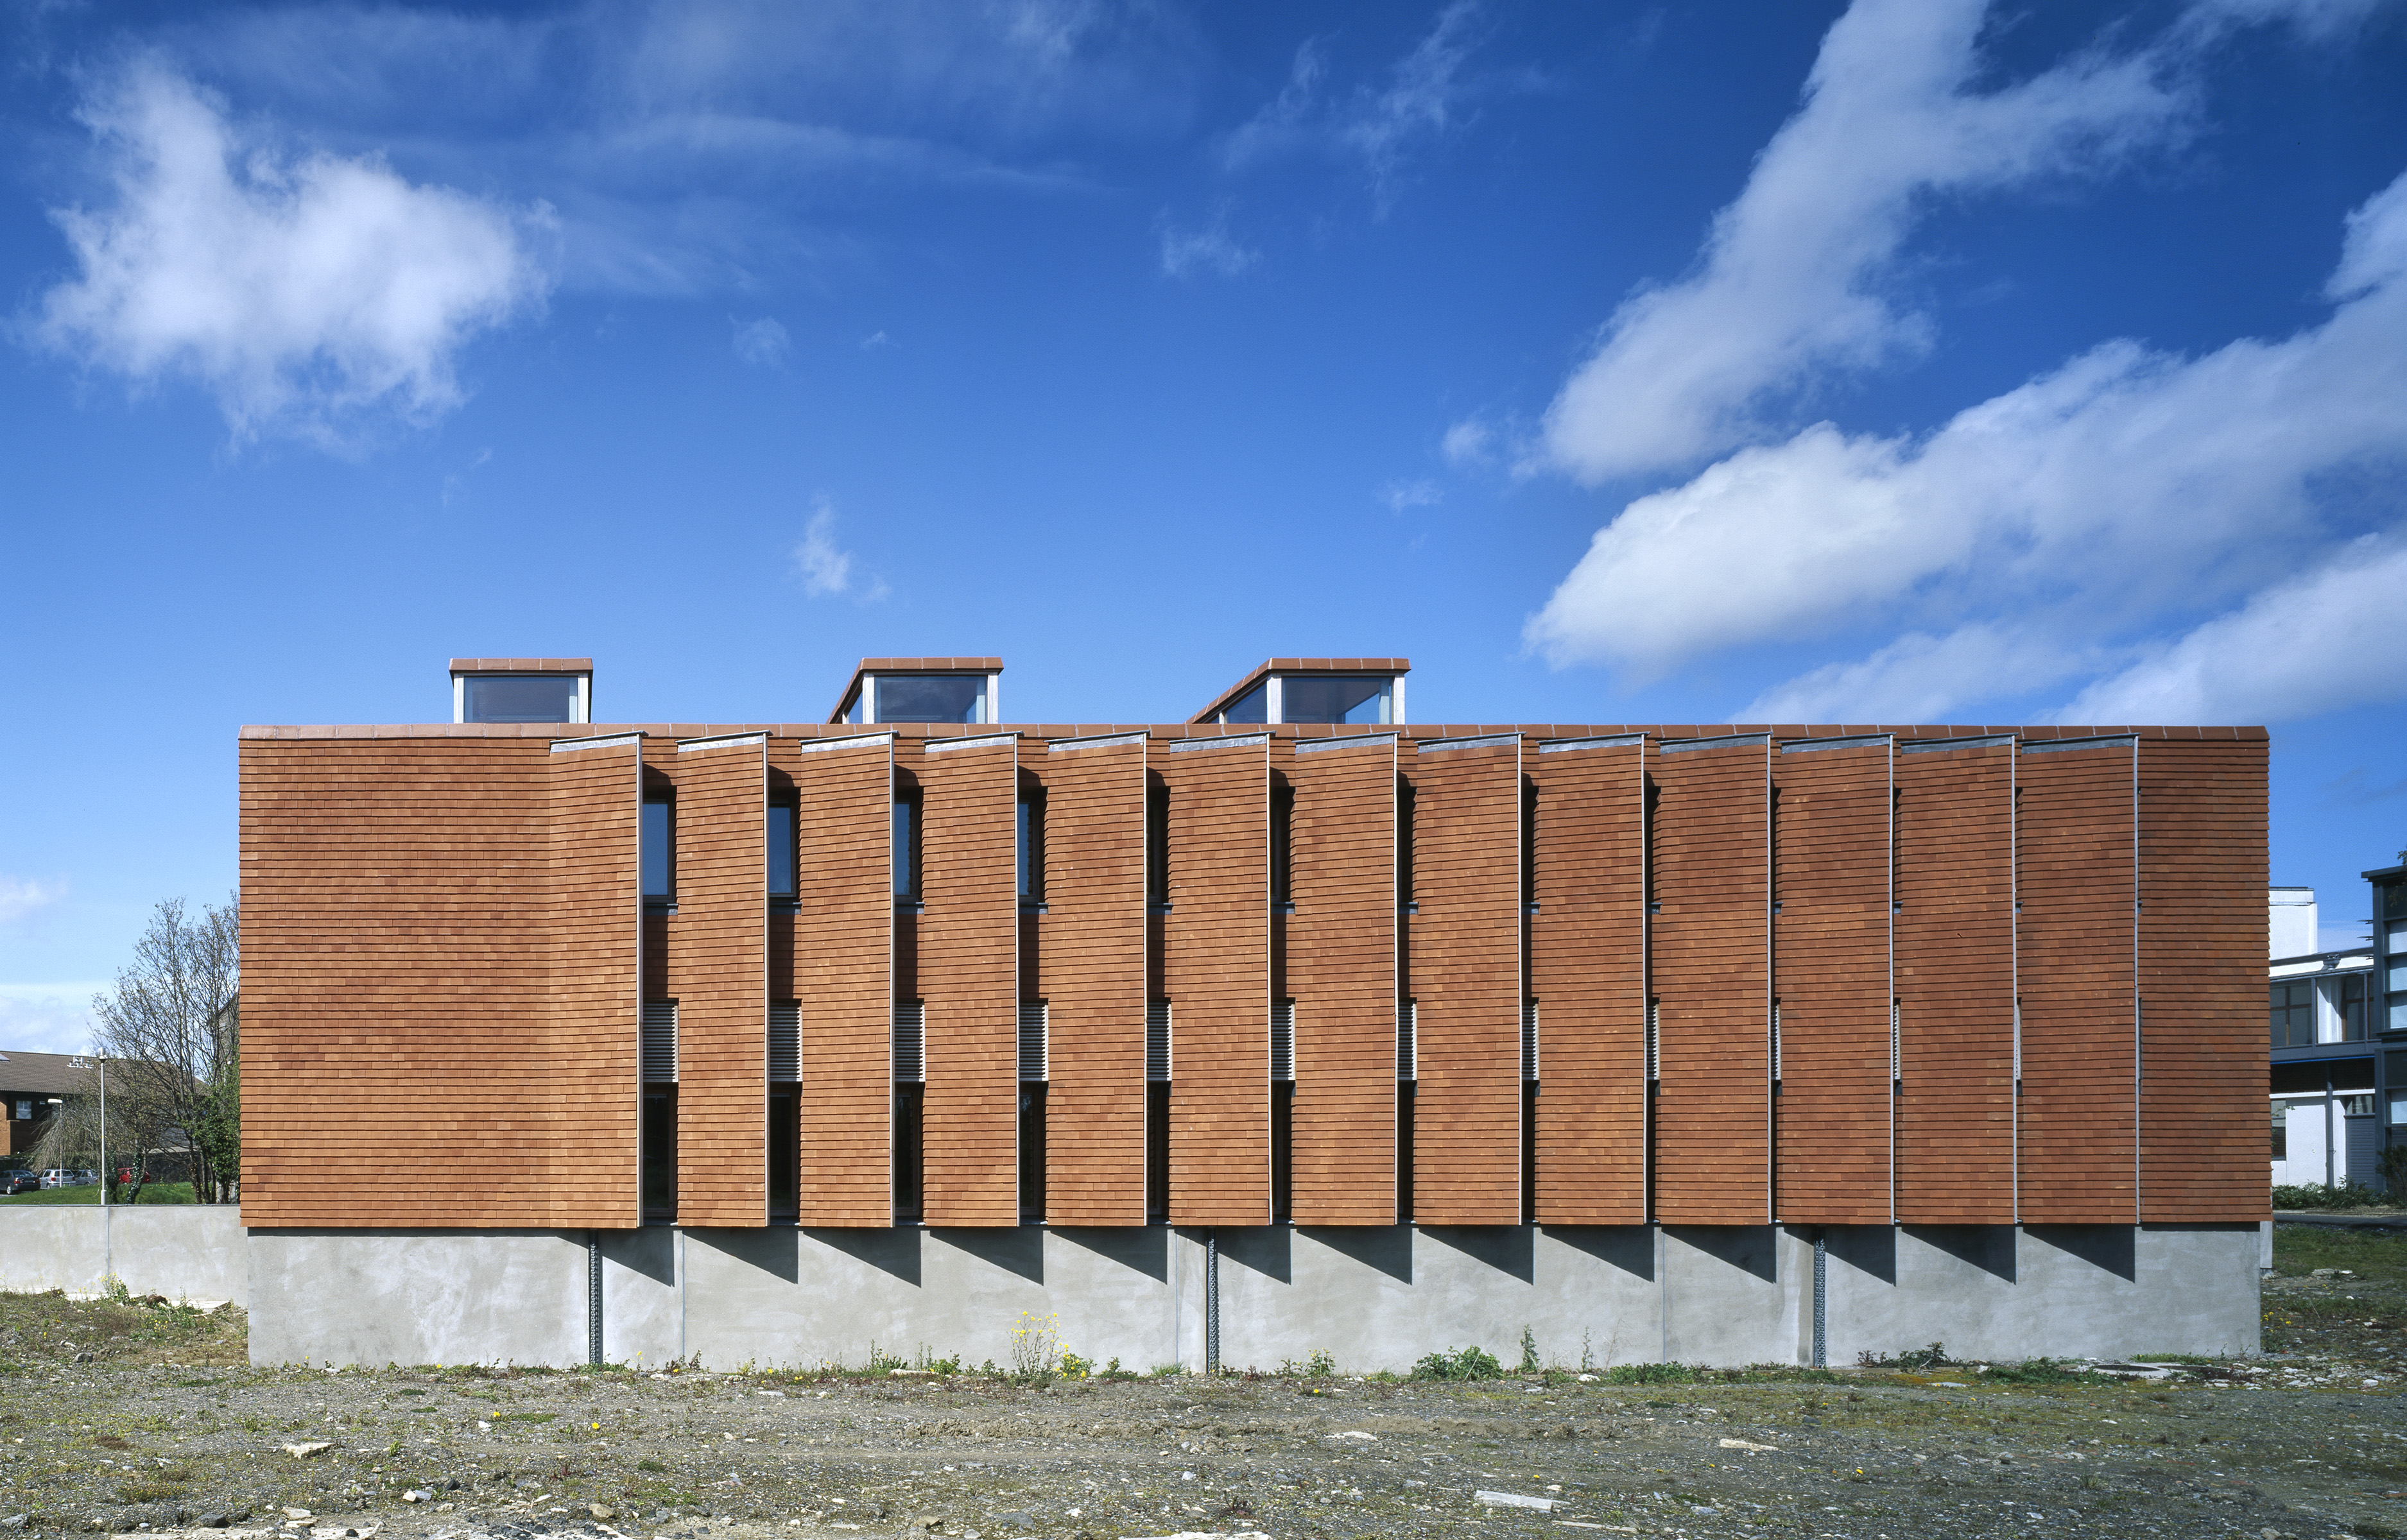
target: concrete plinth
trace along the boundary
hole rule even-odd
[[[1815,1231],[1777,1227],[1225,1229],[1218,1231],[1219,1339],[1224,1366],[1273,1368],[1326,1352],[1342,1370],[1403,1369],[1428,1353],[1474,1345],[1516,1363],[1525,1330],[1548,1364],[1677,1362],[1722,1365],[1810,1361]],[[657,1230],[602,1233],[604,1351],[608,1361],[650,1365],[679,1359],[716,1368],[862,1365],[875,1352],[1011,1364],[1013,1333],[1031,1319],[1084,1359],[1140,1370],[1204,1363],[1207,1233],[1183,1230]],[[1952,1355],[2008,1360],[2160,1352],[2244,1355],[2258,1350],[2258,1226],[1828,1228],[1823,1307],[1829,1363],[1944,1342]],[[255,1231],[250,1237],[253,1362],[580,1363],[588,1354],[587,1232]]]

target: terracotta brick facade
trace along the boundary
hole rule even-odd
[[[677,1221],[737,1229],[769,1224],[771,1171],[798,1172],[799,1222],[818,1228],[893,1224],[898,1001],[925,1010],[917,1149],[929,1225],[1023,1223],[1022,1149],[1043,1151],[1042,1215],[1056,1225],[1142,1225],[1148,1213],[1147,1007],[1168,1002],[1167,1219],[1181,1225],[1262,1225],[1283,1190],[1300,1224],[1504,1225],[2241,1222],[2266,1211],[2260,1025],[2267,741],[2259,729],[1470,725],[1346,728],[1068,724],[994,728],[776,723],[245,728],[240,741],[246,1220],[263,1227],[637,1226],[644,1007],[677,1002]],[[799,1014],[801,1084],[789,1146],[771,1148],[769,1021],[777,1001]],[[675,906],[643,895],[642,803],[675,799]],[[799,856],[793,899],[768,895],[767,806],[790,798]],[[1045,1093],[1022,1094],[1021,1020],[1047,1023]],[[917,803],[917,892],[894,867],[896,802]],[[1028,801],[1043,835],[1030,892],[1020,891],[1016,823]],[[1273,1020],[1292,1001],[1292,1093],[1274,1077]],[[1410,1005],[1418,1063],[1399,1063],[1399,1006]]]

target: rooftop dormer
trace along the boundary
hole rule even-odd
[[[1342,658],[1274,657],[1254,669],[1189,720],[1194,723],[1389,725],[1404,723],[1404,676],[1410,670],[1407,657],[1362,657]]]
[[[992,724],[999,721],[999,683],[1004,665],[1000,657],[889,657],[862,659],[829,720],[833,723],[878,724]]]
[[[449,660],[454,723],[591,723],[592,659],[549,657],[456,657]]]

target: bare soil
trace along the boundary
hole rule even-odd
[[[241,1530],[338,1540],[349,1533],[511,1540],[566,1533],[711,1540],[822,1534],[1087,1537],[1254,1532],[1276,1537],[1531,1533],[1841,1536],[1862,1540],[2004,1535],[2328,1536],[2407,1534],[2407,1424],[2398,1394],[2407,1317],[2407,1239],[2326,1233],[2283,1247],[2281,1271],[2267,1280],[2268,1359],[2149,1369],[2162,1379],[2118,1378],[2050,1365],[1967,1365],[1900,1351],[1905,1366],[1716,1374],[1666,1365],[1584,1377],[1568,1368],[1461,1383],[1261,1375],[1023,1380],[980,1374],[736,1374],[408,1368],[335,1372],[247,1367],[239,1311],[0,1295],[0,1525],[37,1533]],[[1482,1491],[1552,1505],[1497,1505]]]

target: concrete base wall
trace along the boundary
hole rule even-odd
[[[250,1264],[238,1208],[231,1206],[150,1205],[106,1208],[96,1205],[0,1205],[0,1292],[27,1293],[62,1289],[74,1293],[104,1293],[113,1279],[135,1295],[160,1294],[173,1300],[223,1301],[249,1307]]]
[[[1220,1356],[1225,1366],[1272,1368],[1326,1351],[1343,1370],[1403,1369],[1429,1352],[1474,1345],[1516,1363],[1525,1328],[1548,1364],[1809,1363],[1813,1330],[1813,1232],[1767,1227],[1226,1229],[1218,1232]],[[605,1357],[647,1365],[685,1358],[716,1368],[863,1364],[873,1351],[1011,1364],[1013,1335],[1026,1316],[1048,1322],[1064,1349],[1132,1370],[1204,1363],[1205,1235],[1172,1230],[658,1230],[602,1233]],[[2259,1351],[2259,1226],[1831,1228],[1824,1233],[1826,1357],[1834,1365],[1942,1341],[1953,1355],[2001,1359],[2168,1352],[2245,1355]],[[507,1362],[572,1365],[588,1357],[586,1232],[263,1231],[249,1234],[252,1361],[348,1363]]]

